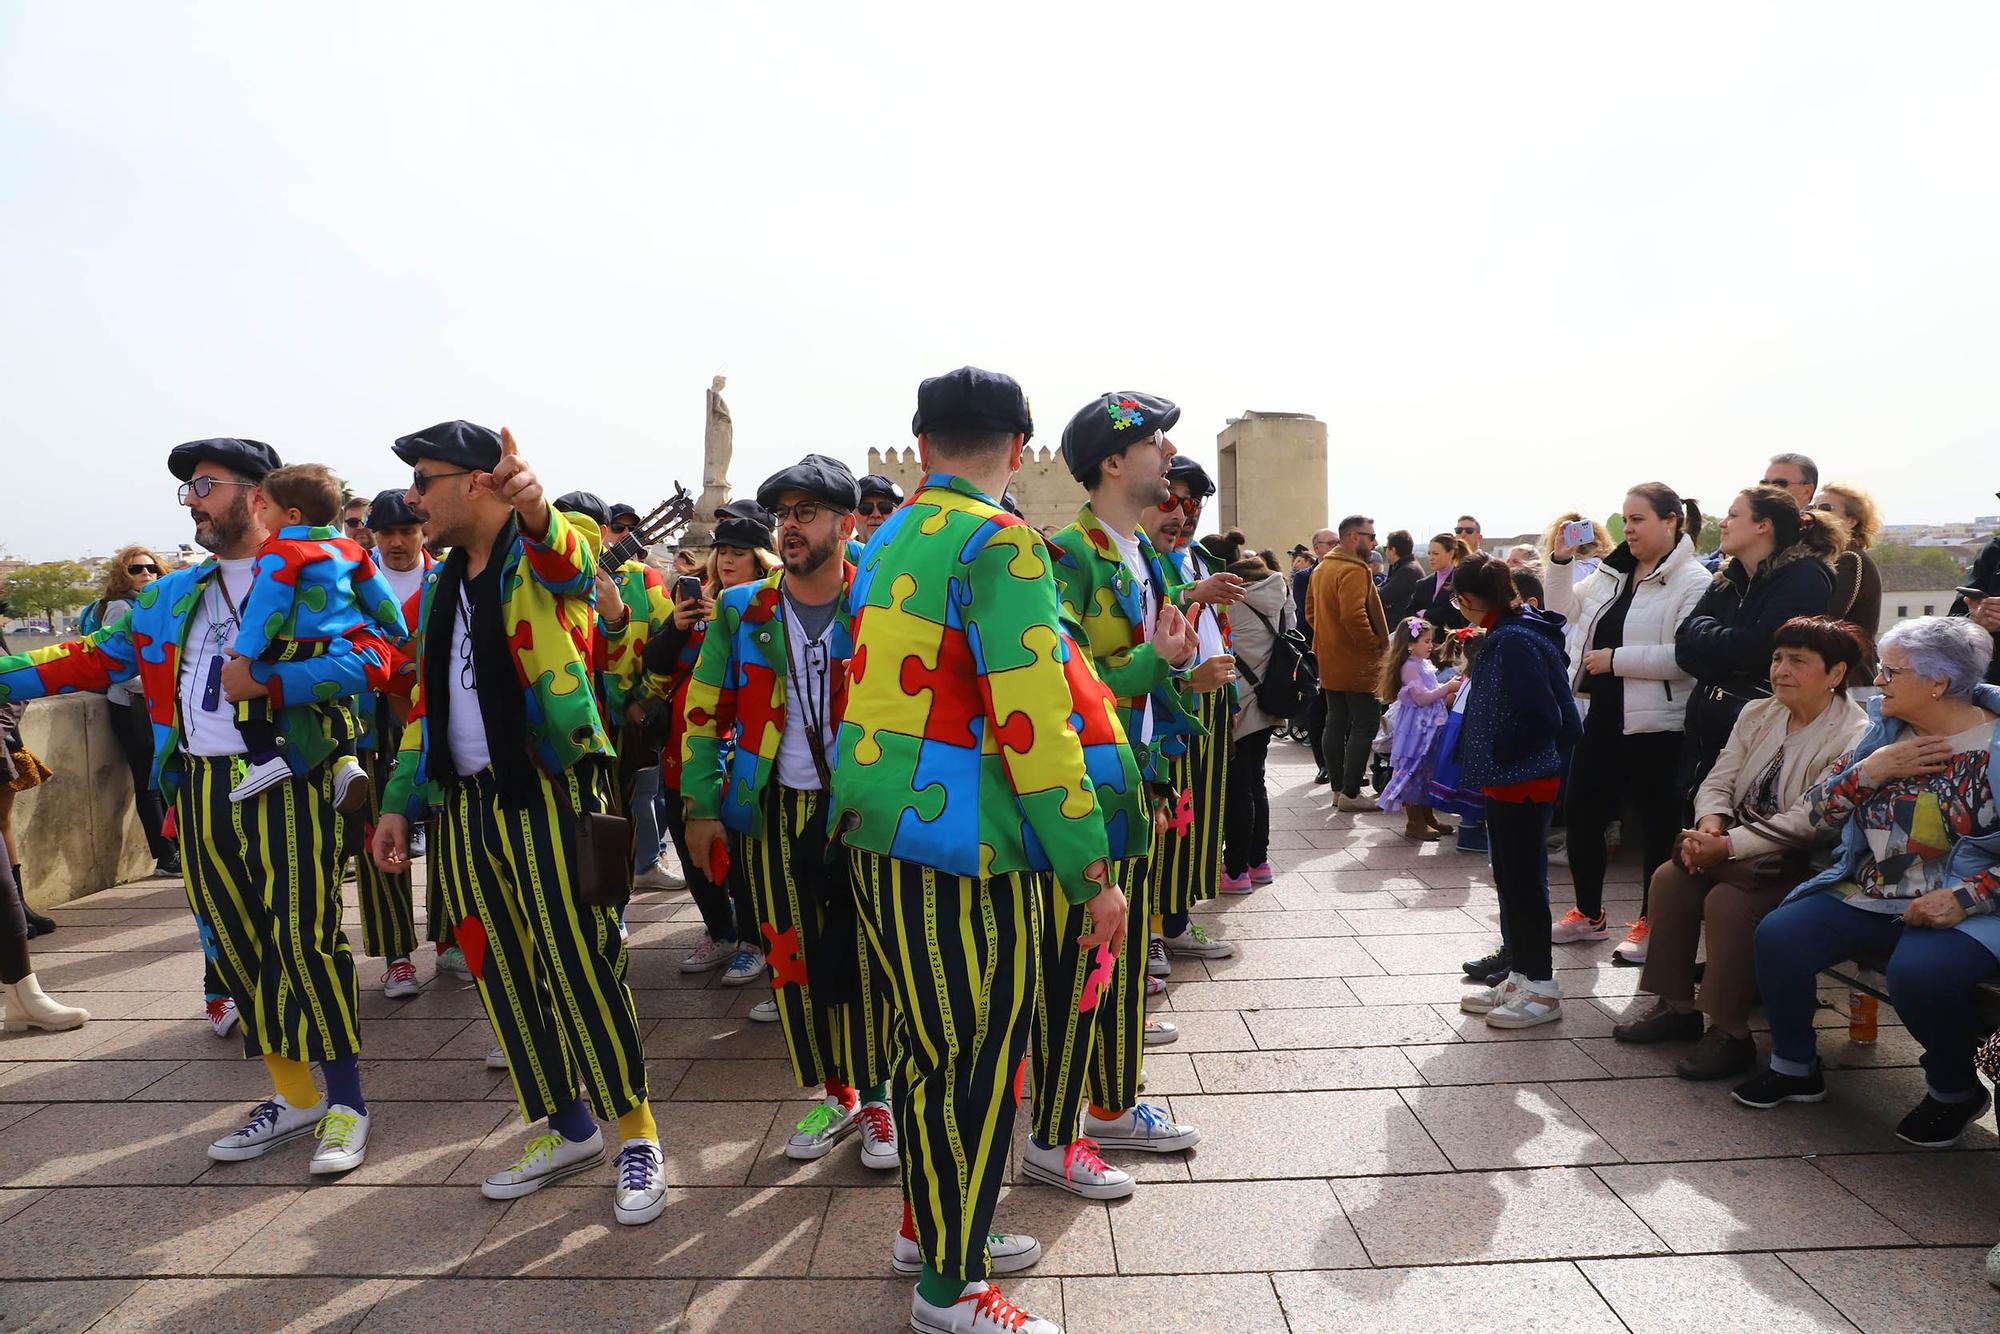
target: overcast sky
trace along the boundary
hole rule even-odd
[[[329,462],[366,493],[402,480],[389,440],[450,416],[512,426],[555,490],[582,486],[645,506],[677,478],[698,487],[704,388],[718,368],[730,376],[739,489],[812,449],[862,463],[868,445],[905,445],[918,379],[969,362],[1011,372],[1027,385],[1046,444],[1084,399],[1107,388],[1145,388],[1185,406],[1177,443],[1209,462],[1224,419],[1248,408],[1313,412],[1330,425],[1331,509],[1425,532],[1472,507],[1492,534],[1536,527],[1560,507],[1607,513],[1630,483],[1658,477],[1714,503],[1756,476],[1769,452],[1798,448],[1875,490],[1892,520],[1944,520],[2000,510],[1994,374],[2000,363],[2000,172],[1994,171],[2000,8],[1990,4],[1003,4],[205,4],[0,1],[0,546],[40,560],[189,535],[162,462],[176,441],[225,433],[269,440],[288,460]]]

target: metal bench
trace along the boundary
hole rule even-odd
[[[1882,970],[1886,965],[1886,957],[1855,959],[1823,970],[1823,975],[1832,978],[1844,986],[1893,1005],[1886,978]],[[2000,980],[1988,980],[1977,985],[1973,990],[1971,1001],[1982,1028],[1988,1030],[2000,1029]]]

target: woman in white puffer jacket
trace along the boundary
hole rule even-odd
[[[1544,582],[1548,608],[1568,618],[1572,689],[1590,702],[1582,738],[1570,762],[1565,810],[1569,859],[1577,904],[1551,928],[1554,943],[1607,939],[1609,932],[1603,908],[1603,884],[1607,858],[1605,827],[1618,816],[1629,791],[1640,808],[1645,877],[1670,857],[1684,817],[1685,796],[1676,790],[1686,704],[1695,681],[1675,663],[1675,632],[1710,584],[1710,573],[1697,561],[1692,534],[1700,533],[1700,509],[1660,482],[1632,488],[1624,500],[1625,540],[1590,574],[1573,585],[1568,572],[1574,549],[1559,543],[1551,547]],[[1648,931],[1642,898],[1641,913],[1613,954],[1618,963],[1643,964]]]

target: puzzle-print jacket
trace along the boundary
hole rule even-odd
[[[618,580],[621,597],[630,617],[623,631],[605,635],[605,692],[613,730],[622,720],[627,703],[644,703],[651,696],[643,661],[646,643],[671,621],[673,607],[667,584],[659,571],[638,561],[628,561],[619,569]]]
[[[1141,783],[1112,692],[1092,670],[1063,614],[1051,575],[1053,558],[1042,536],[961,478],[932,473],[872,538],[852,590],[855,648],[847,711],[837,739],[833,810],[856,820],[844,838],[848,845],[961,876],[986,877],[1026,870],[1054,872],[1066,896],[1081,903],[1097,892],[1081,873],[1095,861],[1139,855],[1150,838]]]
[[[763,792],[773,777],[786,718],[789,653],[780,587],[784,572],[781,567],[762,579],[728,588],[720,595],[687,686],[680,789],[691,819],[720,819],[728,829],[755,838],[763,837]],[[829,725],[836,737],[846,707],[853,645],[848,596],[856,571],[843,560],[841,595],[825,640],[829,656]]]
[[[536,766],[549,776],[565,773],[584,757],[614,753],[592,686],[590,663],[595,624],[594,587],[597,553],[595,524],[549,507],[548,531],[539,541],[517,531],[504,557],[500,579],[503,623],[507,626],[511,662],[521,687],[527,744]],[[421,667],[441,562],[426,573],[409,642],[409,658],[419,666],[410,689],[411,703],[397,762],[382,798],[382,810],[420,817],[425,803],[438,797],[427,775],[430,737]],[[451,652],[449,639],[435,651]]]
[[[327,641],[367,624],[394,643],[407,633],[394,593],[366,549],[332,528],[297,525],[282,527],[260,546],[253,565],[254,581],[242,607],[234,651],[248,657],[257,658],[275,641]]]
[[[1112,536],[1086,502],[1076,521],[1056,535],[1054,576],[1065,616],[1082,630],[1081,642],[1095,671],[1119,701],[1120,719],[1143,775],[1151,780],[1165,777],[1160,760],[1185,753],[1187,736],[1200,733],[1191,692],[1185,687],[1185,672],[1176,672],[1145,639],[1143,589],[1136,586]],[[1182,584],[1173,568],[1159,556],[1142,529],[1138,534],[1141,555],[1169,601],[1180,601]],[[1143,701],[1152,696],[1154,733],[1151,746],[1141,746]]]
[[[193,613],[219,569],[212,556],[198,565],[171,572],[133,593],[131,609],[113,623],[79,639],[21,654],[0,657],[0,704],[80,691],[98,691],[136,676],[142,682],[153,733],[152,785],[171,802],[181,779],[179,688],[182,650]],[[389,645],[365,628],[334,639],[323,656],[284,663],[252,663],[251,675],[270,690],[268,702],[280,728],[281,753],[294,774],[306,775],[335,749],[338,737],[353,734],[355,712],[348,702],[354,695],[387,687],[394,655]]]

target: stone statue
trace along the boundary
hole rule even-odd
[[[733,451],[733,423],[730,410],[721,392],[726,386],[726,376],[716,374],[707,393],[707,413],[704,437],[704,487],[728,489],[728,473]]]
[[[733,453],[733,422],[730,410],[722,394],[726,384],[726,377],[717,373],[707,391],[704,435],[703,488],[695,507],[694,519],[683,539],[685,545],[705,545],[711,536],[714,514],[730,497],[729,471]]]

